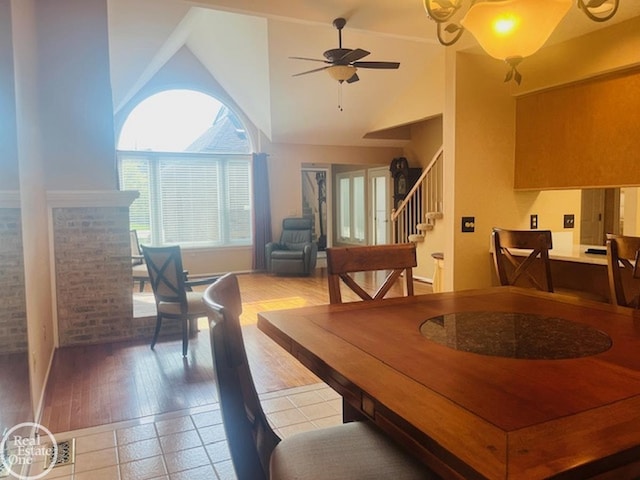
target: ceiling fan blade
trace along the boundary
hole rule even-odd
[[[354,73],[347,81],[346,79],[346,83],[350,84],[351,83],[355,83],[353,82],[359,81],[359,77],[358,77],[357,73]]]
[[[350,51],[340,58],[335,61],[335,63],[340,64],[345,64],[349,63],[354,62],[361,59],[370,54],[368,51],[360,49],[356,49]]]
[[[351,64],[358,68],[384,69],[398,69],[400,64],[399,62],[391,62],[369,61],[362,62],[355,62]]]
[[[303,57],[300,57],[294,56],[292,57],[287,57],[290,59],[304,60],[311,61],[327,63],[331,63],[326,60]]]
[[[324,70],[328,68],[330,68],[331,65],[327,65],[319,68],[299,73],[292,75],[294,77],[316,72]]]

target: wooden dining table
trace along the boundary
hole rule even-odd
[[[640,315],[637,311],[550,293],[512,287],[497,287],[488,289],[451,292],[258,313],[258,327],[344,397],[344,405],[372,421],[444,478],[534,479],[543,478],[640,478]]]

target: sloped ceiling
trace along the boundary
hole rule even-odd
[[[266,19],[259,17],[213,10],[196,8],[192,11],[199,17],[186,42],[187,46],[209,71],[218,82],[252,121],[268,138],[272,138],[269,65],[268,28]]]
[[[435,26],[426,16],[420,0],[231,0],[108,0],[113,97],[116,112],[183,46],[188,47],[258,128],[274,142],[323,145],[402,146],[405,129],[395,128],[441,112],[444,75],[443,47],[435,41]],[[347,24],[343,32],[343,47],[361,48],[371,52],[367,60],[399,61],[399,70],[358,70],[360,82],[340,86],[324,71],[293,78],[293,74],[316,68],[322,64],[288,58],[293,55],[321,59],[324,51],[338,46],[338,35],[331,21],[337,17],[347,18]],[[640,1],[622,0],[618,14],[611,22],[600,24],[589,21],[576,7],[572,9],[549,41],[555,43],[640,15]],[[465,34],[464,39],[456,48],[478,49],[471,35]],[[380,134],[371,133],[388,129]]]

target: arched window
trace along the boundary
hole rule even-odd
[[[130,209],[130,228],[137,230],[140,243],[159,245],[176,244],[187,246],[251,245],[251,148],[247,133],[237,116],[226,106],[211,96],[191,90],[167,90],[151,96],[139,103],[131,112],[124,124],[118,142],[118,157],[120,189],[140,191],[140,197],[134,201]]]

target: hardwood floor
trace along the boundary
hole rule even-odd
[[[29,384],[28,380],[29,376],[29,369],[27,352],[19,353],[4,354],[0,355],[0,399],[0,433],[4,429],[25,421],[31,421],[33,416],[31,408]]]
[[[190,340],[188,357],[181,357],[180,339],[174,338],[159,341],[154,351],[150,350],[148,341],[122,342],[99,345],[60,348],[56,351],[47,389],[41,423],[55,433],[205,405],[217,402],[206,319],[200,319],[198,335]],[[318,378],[256,328],[256,314],[260,311],[291,308],[328,303],[326,270],[320,267],[312,277],[281,277],[262,274],[238,275],[243,301],[243,312],[241,319],[247,352],[257,390],[260,394],[319,382]],[[415,282],[415,294],[430,293],[431,285]],[[377,280],[369,274],[367,281],[371,286]],[[345,301],[357,299],[344,291]],[[389,296],[402,294],[400,287]]]

